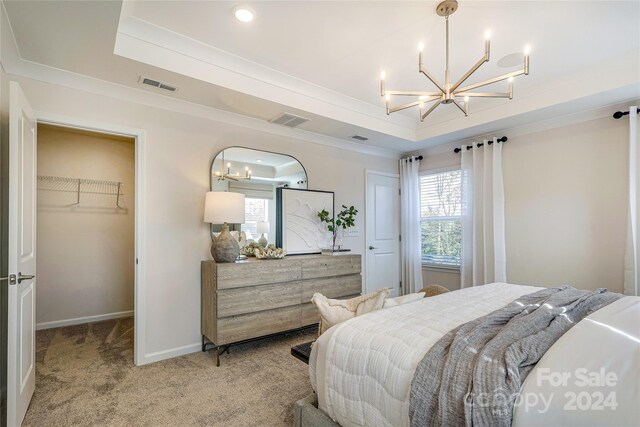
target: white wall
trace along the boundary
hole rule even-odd
[[[81,192],[79,206],[69,206],[77,202],[77,193],[46,190],[55,188],[49,184],[39,185],[37,210],[37,291],[36,322],[39,329],[131,315],[134,299],[134,190],[135,164],[134,139],[86,132],[40,124],[38,128],[38,175],[116,181],[124,183],[120,204],[125,209],[116,209],[116,196]],[[115,188],[87,188],[86,191],[114,191]],[[67,185],[64,190],[73,190],[74,185]]]
[[[294,155],[305,167],[308,174],[310,189],[336,191],[336,204],[352,204],[363,211],[365,168],[397,173],[396,159],[380,157],[330,147],[159,109],[19,77],[9,76],[20,83],[35,110],[44,112],[146,130],[145,214],[144,218],[145,236],[142,249],[146,256],[146,263],[138,267],[146,272],[145,320],[145,360],[150,361],[198,350],[200,341],[200,261],[209,258],[209,226],[203,222],[204,193],[209,189],[209,171],[212,157],[227,146],[243,146]],[[364,232],[358,237],[344,239],[345,246],[359,253],[364,254]],[[356,224],[364,231],[364,215],[360,215]]]
[[[623,269],[627,214],[627,169],[628,123],[624,120],[615,120],[609,117],[509,138],[503,149],[503,168],[505,184],[505,200],[507,259],[507,278],[510,283],[544,286],[550,286],[566,284],[585,289],[605,287],[618,292],[623,292]],[[431,155],[426,152],[420,169],[439,168],[459,164],[460,155],[447,151],[441,154]],[[459,274],[424,270],[425,283],[440,283],[451,288],[459,288]]]

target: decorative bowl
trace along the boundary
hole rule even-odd
[[[265,248],[256,248],[254,251],[254,256],[258,259],[281,259],[286,256],[286,252],[281,248],[277,248],[272,243]]]
[[[249,257],[255,257],[255,250],[262,247],[256,242],[252,241],[245,246],[240,249],[240,254]]]

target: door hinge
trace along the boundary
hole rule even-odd
[[[138,265],[138,259],[137,257],[135,261],[136,265]]]
[[[402,240],[401,239],[401,235],[399,235],[399,239],[400,243]]]
[[[399,194],[401,197],[401,189],[399,189]]]

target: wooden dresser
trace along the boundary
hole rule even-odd
[[[313,255],[290,256],[280,260],[257,260],[252,258],[234,263],[217,263],[212,260],[201,263],[201,327],[203,338],[203,352],[205,348],[205,339],[209,340],[220,355],[220,349],[233,343],[308,326],[320,322],[316,307],[310,301],[313,294],[319,292],[330,298],[346,298],[361,294],[361,255],[343,254],[333,256]]]

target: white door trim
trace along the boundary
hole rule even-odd
[[[107,122],[83,119],[39,111],[35,111],[38,122],[97,132],[131,137],[135,138],[135,227],[134,250],[136,259],[135,263],[134,286],[134,365],[140,365],[145,364],[145,335],[145,297],[146,293],[145,272],[145,231],[144,227],[145,209],[146,143],[146,131],[141,129],[126,127]]]
[[[363,289],[363,293],[366,293],[368,289],[367,285],[368,283],[368,271],[366,262],[368,249],[367,246],[368,244],[367,227],[366,228],[368,214],[365,208],[365,214],[364,212],[365,220],[365,230],[364,234],[365,250],[363,256],[363,266],[364,272]],[[379,171],[365,168],[364,197],[365,200],[364,205],[366,208],[367,204],[367,193],[369,177],[369,174],[373,174],[395,178],[399,178],[400,174],[398,173],[392,173]]]

